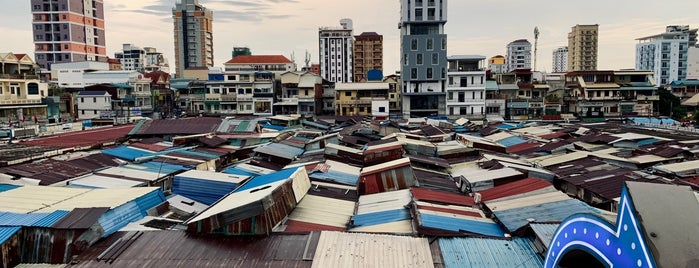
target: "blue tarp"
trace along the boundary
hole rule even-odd
[[[354,227],[359,227],[376,225],[394,222],[411,219],[410,212],[406,209],[399,209],[395,210],[391,210],[378,212],[356,215],[352,216],[351,222]]]
[[[420,216],[421,222],[423,227],[445,230],[456,232],[460,232],[464,231],[466,232],[490,236],[501,237],[505,236],[503,231],[494,221],[493,223],[464,219],[421,213]]]
[[[682,123],[670,118],[654,118],[636,117],[627,118],[635,123],[644,124],[654,124],[673,125],[679,125]]]
[[[502,124],[500,125],[494,126],[494,128],[501,129],[509,130],[518,128],[522,127],[520,125],[506,124]]]
[[[269,184],[275,182],[284,180],[290,178],[298,169],[304,167],[298,167],[296,168],[291,168],[283,170],[266,175],[259,176],[251,179],[246,183],[245,183],[233,192],[239,192],[259,187],[263,185]]]
[[[175,176],[173,182],[173,194],[177,194],[207,205],[211,205],[219,199],[233,191],[238,185],[232,182],[227,182],[185,177],[179,176]]]

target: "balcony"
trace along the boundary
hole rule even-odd
[[[14,96],[6,96],[1,100],[0,101],[0,105],[31,105],[42,104],[42,100],[40,99],[14,99]]]
[[[235,102],[237,99],[237,95],[235,94],[222,94],[221,97],[221,101],[224,102]]]
[[[220,102],[221,100],[221,94],[205,94],[204,100],[207,101],[216,101]]]

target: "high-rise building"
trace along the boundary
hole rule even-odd
[[[145,72],[152,72],[159,71],[169,73],[169,64],[167,59],[163,55],[163,53],[157,51],[157,49],[152,47],[144,47],[145,53],[146,53],[145,60],[145,64],[144,68]]]
[[[697,66],[689,67],[691,51],[697,49],[697,33],[698,29],[690,29],[688,25],[672,25],[667,27],[664,33],[636,39],[640,42],[636,46],[636,70],[650,70],[654,72],[654,76],[661,85],[671,84],[674,81],[687,79],[687,75],[696,71]]]
[[[512,42],[507,45],[506,63],[507,73],[517,69],[531,69],[531,61],[532,57],[531,53],[532,45],[528,40],[524,39],[520,39]]]
[[[593,25],[577,25],[572,27],[571,31],[568,35],[568,58],[567,71],[597,70],[598,40],[598,31],[599,25],[595,24]]]
[[[60,63],[84,61],[107,61],[105,34],[104,5],[102,0],[31,0],[33,20],[33,38],[35,46],[35,61],[43,69],[50,70],[53,63]]]
[[[351,19],[340,19],[341,27],[323,27],[319,28],[319,59],[321,70],[321,77],[332,82],[353,82],[353,24]]]
[[[115,52],[115,58],[119,60],[121,64],[123,70],[130,71],[136,71],[143,72],[146,62],[146,54],[145,50],[132,44],[123,44],[123,48],[122,51]]]
[[[214,54],[213,47],[212,25],[213,17],[212,11],[199,4],[198,0],[177,0],[173,12],[175,44],[176,77],[181,78],[184,70],[193,67],[212,67]]]
[[[373,32],[364,32],[356,37],[355,35],[354,46],[354,50],[353,54],[354,58],[354,81],[357,82],[366,81],[368,71],[373,70],[383,70],[383,36]]]
[[[556,73],[557,72],[565,72],[567,71],[568,63],[568,47],[564,46],[560,47],[553,50],[552,61],[552,72]]]
[[[507,72],[506,65],[506,60],[504,56],[500,55],[498,55],[491,57],[488,61],[488,70],[490,70],[492,74],[500,74],[505,73]]]
[[[445,87],[447,76],[447,36],[444,31],[444,27],[447,21],[447,0],[401,0],[401,17],[399,26],[401,33],[401,70],[402,92],[402,106],[403,117],[419,116],[442,115],[446,114],[446,98]]]

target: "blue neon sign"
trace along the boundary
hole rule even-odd
[[[549,246],[546,257],[545,267],[556,267],[563,256],[572,250],[582,250],[594,256],[601,262],[609,267],[657,267],[636,219],[635,210],[629,197],[627,188],[624,184],[620,201],[620,207],[617,217],[617,227],[596,216],[588,214],[576,214],[569,217],[558,227]]]

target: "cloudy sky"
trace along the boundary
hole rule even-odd
[[[646,1],[630,0],[590,0],[571,5],[567,1],[551,0],[491,0],[485,1],[463,0],[450,0],[446,28],[448,36],[448,55],[475,54],[489,57],[505,53],[506,44],[516,39],[527,38],[533,43],[533,28],[538,25],[540,31],[537,70],[551,70],[551,55],[554,48],[567,45],[567,34],[575,24],[599,24],[599,69],[634,68],[635,38],[661,33],[669,24],[688,24],[693,28],[699,27],[699,18],[694,11],[699,10],[699,1],[687,0]],[[319,26],[338,26],[341,18],[353,18],[355,35],[368,30],[384,35],[384,67],[386,75],[399,69],[399,0],[199,0],[208,8],[214,11],[214,38],[215,66],[222,66],[231,56],[233,46],[249,46],[254,54],[283,54],[290,58],[293,53],[298,64],[303,65],[305,51],[311,53],[311,62],[318,62],[317,31]],[[142,47],[151,46],[164,53],[174,66],[173,29],[171,14],[175,0],[105,0],[107,52],[111,58],[124,42]],[[0,29],[6,38],[0,42],[0,52],[33,53],[30,9],[30,0],[0,0]]]

